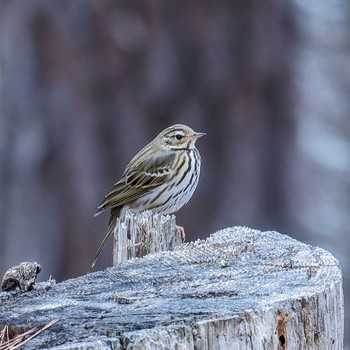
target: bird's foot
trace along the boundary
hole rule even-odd
[[[185,241],[186,236],[185,232],[184,227],[180,226],[177,225],[176,228],[177,233],[180,235],[183,242]]]

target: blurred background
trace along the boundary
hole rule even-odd
[[[350,98],[350,3],[346,0],[280,0],[190,1],[183,3],[169,1],[1,0],[0,9],[0,276],[12,266],[29,259],[42,263],[41,281],[52,275],[58,281],[88,273],[95,249],[102,237],[109,218],[108,213],[92,219],[97,206],[121,174],[129,160],[164,128],[175,123],[184,123],[209,135],[196,143],[202,154],[203,164],[200,184],[191,202],[177,214],[177,222],[185,227],[188,240],[204,238],[219,229],[235,225],[244,225],[263,230],[277,230],[304,242],[327,249],[339,260],[343,269],[346,297],[350,292],[350,273],[348,249],[350,245]],[[102,269],[112,264],[111,242],[98,261],[97,268]]]

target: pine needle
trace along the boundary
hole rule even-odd
[[[28,330],[23,333],[17,335],[11,339],[10,338],[10,327],[6,325],[0,333],[0,350],[14,350],[24,345],[30,340],[34,338],[40,334],[44,331],[52,326],[57,322],[58,322],[58,319],[54,319],[44,326],[38,330],[34,328]]]

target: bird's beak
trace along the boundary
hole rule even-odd
[[[192,138],[197,139],[208,134],[204,133],[197,132],[199,133],[194,133],[192,136]]]

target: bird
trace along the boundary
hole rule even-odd
[[[94,215],[95,217],[110,208],[110,219],[104,236],[96,251],[92,264],[94,266],[108,240],[112,235],[117,222],[117,218],[123,216],[127,210],[136,213],[149,210],[159,214],[174,214],[189,201],[198,185],[201,167],[201,155],[195,146],[196,140],[207,133],[196,132],[188,126],[181,124],[175,124],[160,132],[155,138],[133,157],[126,167],[121,177],[107,194]],[[178,225],[177,230],[184,236],[184,229]]]

